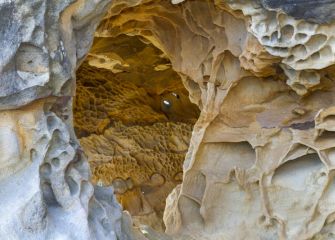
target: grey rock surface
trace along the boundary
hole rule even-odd
[[[305,20],[317,23],[329,23],[335,19],[335,0],[261,0],[263,6],[270,10],[282,10],[287,14],[295,18],[300,19],[305,19]]]
[[[94,188],[90,182],[90,173],[88,164],[73,132],[72,121],[72,98],[75,87],[75,72],[78,65],[85,56],[91,45],[95,29],[110,5],[110,0],[61,0],[36,0],[32,1],[16,0],[0,0],[0,42],[1,46],[0,57],[0,153],[0,239],[81,239],[132,239],[132,233],[120,206],[114,197],[112,189]]]

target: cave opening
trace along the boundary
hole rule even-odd
[[[164,226],[162,219],[166,197],[182,180],[182,165],[188,148],[193,126],[199,115],[199,110],[197,106],[190,102],[188,92],[185,88],[179,75],[172,69],[171,62],[165,54],[146,39],[140,37],[123,34],[116,37],[95,37],[91,50],[77,71],[77,81],[75,101],[73,106],[75,131],[90,164],[94,184],[114,187],[114,191],[120,203],[132,216],[135,224],[143,224],[148,225],[159,231],[164,231]]]

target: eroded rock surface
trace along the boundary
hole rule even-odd
[[[158,49],[148,42],[136,37],[121,35],[114,38],[96,38],[92,48],[86,60],[77,71],[77,87],[74,114],[75,129],[92,168],[93,182],[107,186],[113,185],[117,198],[122,205],[132,216],[136,225],[146,224],[162,232],[164,231],[163,218],[163,213],[165,206],[165,200],[174,187],[182,181],[182,166],[189,144],[193,125],[198,117],[199,109],[189,101],[188,94],[179,76],[171,69],[171,64],[165,55]]]
[[[302,1],[290,0],[261,0],[263,6],[270,10],[283,11],[288,14],[298,19],[304,19],[312,22],[321,23],[328,23],[332,22],[335,18],[335,2],[331,0],[332,1],[326,0]]]
[[[167,233],[183,239],[330,239],[334,237],[333,177],[333,152],[334,147],[332,122],[334,95],[334,68],[333,25],[331,15],[316,17],[316,12],[320,10],[321,6],[312,10],[312,5],[294,4],[297,11],[293,12],[284,7],[292,2],[277,1],[275,7],[271,1],[233,1],[144,1],[119,1],[114,3],[108,15],[98,27],[97,37],[114,37],[120,34],[139,35],[151,42],[169,56],[173,69],[181,75],[184,83],[190,93],[190,99],[200,107],[201,112],[192,134],[191,143],[184,165],[183,183],[170,194],[164,214]],[[324,11],[332,2],[320,1]],[[302,8],[309,8],[302,17]]]
[[[0,174],[0,190],[1,194],[0,213],[0,239],[136,239],[132,231],[129,216],[125,215],[116,200],[112,188],[93,187],[90,181],[89,166],[75,137],[72,125],[72,96],[74,92],[76,67],[85,56],[91,45],[95,29],[104,14],[110,5],[110,1],[103,0],[89,1],[81,0],[75,1],[38,0],[34,1],[9,0],[11,1],[0,1],[0,41],[2,48],[0,52]]]
[[[116,39],[122,35],[137,36],[142,42],[149,43],[158,48],[181,78],[189,93],[191,101],[199,106],[201,113],[194,127],[188,151],[183,166],[183,182],[175,188],[168,197],[164,215],[167,233],[177,239],[287,239],[291,240],[334,239],[335,231],[334,144],[334,91],[335,35],[333,17],[333,1],[309,1],[233,0],[154,0],[115,0],[109,7],[109,1],[103,0],[88,1],[84,0],[72,1],[39,0],[35,1],[9,0],[0,2],[0,42],[3,47],[0,53],[0,164],[1,170],[0,239],[142,239],[130,229],[131,222],[116,202],[112,190],[92,186],[87,162],[77,141],[72,126],[72,100],[75,83],[75,70],[84,59],[93,39],[93,33],[104,13],[108,11],[98,28],[96,35],[104,43],[105,38]],[[123,108],[109,106],[107,112],[104,108],[94,111],[93,122],[88,121],[89,130],[79,129],[80,133],[88,143],[100,147],[99,139],[105,137],[112,141],[120,141],[110,147],[131,153],[143,151],[142,142],[151,146],[147,141],[137,140],[123,145],[124,133],[141,137],[139,124],[126,129],[123,124],[111,122],[112,112]],[[87,58],[92,66],[120,75],[132,66],[118,54],[101,54],[98,49]],[[166,183],[174,173],[171,169],[148,164],[141,177],[158,186]],[[155,115],[163,121],[144,131],[159,133],[168,138],[167,145],[177,141],[176,150],[183,146],[181,139],[169,139],[170,130],[165,134],[169,112]],[[128,189],[137,184],[135,180],[119,178],[111,180],[117,191],[132,195]],[[156,71],[165,71],[170,67],[161,59]],[[159,145],[147,150],[149,156],[159,153]],[[109,94],[103,91],[91,99],[105,99]],[[149,113],[156,108],[145,97]],[[87,104],[87,113],[97,106],[94,102]],[[84,115],[78,119],[79,125],[87,123]],[[176,132],[183,131],[183,124],[175,125]],[[136,103],[127,98],[126,107]],[[166,238],[153,232],[154,238]],[[139,81],[131,84],[139,89]],[[119,175],[127,175],[128,167]],[[91,133],[101,135],[86,137]]]

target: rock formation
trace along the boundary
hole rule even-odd
[[[121,35],[115,38],[96,38],[87,58],[77,71],[77,87],[74,105],[74,126],[84,151],[87,155],[93,174],[93,182],[108,186],[113,185],[117,198],[124,208],[131,214],[136,225],[150,225],[163,233],[163,213],[167,196],[182,179],[182,166],[189,144],[193,125],[198,117],[199,111],[197,107],[189,101],[188,93],[184,87],[180,78],[171,68],[171,64],[163,53],[151,44],[136,37]]]
[[[96,36],[101,37],[113,37],[123,34],[142,36],[163,51],[170,59],[173,69],[180,74],[193,102],[201,109],[200,117],[194,127],[190,146],[184,164],[183,183],[172,192],[167,200],[164,218],[168,234],[185,239],[332,239],[334,234],[333,179],[333,134],[332,123],[334,92],[334,46],[332,1],[319,1],[320,5],[300,3],[296,5],[290,1],[199,1],[145,1],[118,1],[114,3],[99,27]]]
[[[320,239],[335,239],[334,143],[335,57],[334,2],[327,0],[310,1],[236,0],[116,0],[110,4],[108,0],[84,0],[70,1],[42,0],[33,1],[10,0],[0,2],[0,41],[3,47],[0,54],[0,109],[1,189],[0,239],[142,239],[132,230],[130,220],[118,204],[110,188],[93,187],[90,181],[89,167],[73,131],[72,101],[75,90],[75,70],[84,59],[91,45],[96,26],[100,23],[95,35],[100,42],[92,50],[83,66],[87,74],[94,68],[120,75],[132,66],[114,50],[102,55],[98,48],[109,47],[103,43],[109,39],[122,39],[121,35],[136,37],[147,45],[151,44],[162,52],[162,63],[155,66],[157,70],[166,70],[169,62],[181,79],[189,94],[190,100],[201,108],[200,116],[195,124],[183,167],[183,181],[168,196],[164,214],[166,233],[176,239],[287,239],[291,240]],[[157,107],[165,111],[153,114],[157,108],[149,97],[142,100],[159,123],[140,127],[139,118],[127,117],[111,122],[121,109],[141,105],[129,98],[121,105],[100,106],[95,103],[76,102],[75,106],[90,113],[90,107],[96,108],[87,125],[77,129],[92,158],[101,145],[100,138],[105,138],[112,153],[107,153],[109,162],[114,163],[111,159],[129,148],[129,152],[143,154],[144,146],[154,146],[138,132],[160,134],[168,140],[169,148],[163,148],[167,156],[159,160],[156,165],[170,159],[165,149],[184,149],[182,138],[169,139],[172,130],[182,133],[188,122],[175,126],[167,120],[172,116],[169,106],[174,96],[169,94],[167,104]],[[146,168],[134,168],[136,178],[127,179],[129,168],[122,168],[116,162],[109,168],[120,172],[120,179],[110,179],[92,162],[97,179],[113,184],[117,192],[121,193],[133,185],[144,186],[153,181],[146,189],[159,191],[159,186],[174,174],[170,167],[162,168],[148,164]],[[92,99],[104,99],[109,96],[105,89],[113,89],[102,75],[96,87],[103,86]],[[138,92],[140,81],[122,85],[124,91],[114,94],[114,99],[126,97],[125,88]],[[144,153],[149,156],[160,153],[161,146],[156,145]],[[158,98],[162,95],[156,89],[145,88]],[[83,126],[86,120],[84,115],[78,117],[78,126]],[[135,141],[124,143],[130,133],[134,136]],[[166,238],[153,233],[151,238]],[[78,84],[78,89],[85,90],[85,85]]]
[[[0,239],[9,239],[136,239],[132,232],[130,219],[122,211],[114,196],[111,188],[95,187],[90,183],[89,167],[74,134],[72,124],[72,98],[75,88],[75,70],[91,46],[95,29],[111,2],[104,0],[89,1],[84,0],[72,1],[43,0],[29,1],[0,1],[0,41],[2,48],[0,52],[0,127],[1,176],[0,187],[1,194],[0,215]]]

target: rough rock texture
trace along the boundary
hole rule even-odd
[[[320,1],[317,7],[302,5],[308,1],[296,1],[293,12],[289,6],[292,1],[211,0],[154,0],[115,0],[99,27],[96,36],[100,38],[115,38],[122,34],[141,37],[162,51],[169,59],[173,68],[181,77],[190,94],[190,99],[200,107],[201,113],[194,127],[190,145],[184,164],[183,182],[174,189],[168,198],[164,216],[167,233],[178,239],[279,239],[300,240],[335,239],[334,137],[334,101],[335,25],[327,8],[332,8],[332,1]],[[1,176],[0,239],[131,239],[130,220],[124,215],[115,200],[111,189],[93,188],[90,182],[88,165],[76,140],[72,125],[72,97],[74,93],[75,69],[84,58],[92,41],[93,32],[108,4],[105,0],[73,1],[39,0],[35,1],[9,0],[0,2],[0,42],[3,47],[0,54],[0,122]],[[106,68],[116,71],[121,69],[114,64],[127,68],[121,59],[105,57],[101,60],[108,63]],[[110,131],[117,133],[123,125],[114,125]],[[153,175],[154,182],[162,183],[160,175]],[[92,66],[96,60],[102,56],[92,56]],[[106,126],[97,129],[108,134]],[[151,239],[164,237],[153,233]],[[124,185],[123,181],[118,181],[117,187]]]
[[[174,187],[182,181],[182,166],[189,144],[193,125],[198,117],[199,109],[189,101],[188,94],[179,76],[171,68],[171,64],[163,53],[151,44],[136,37],[121,35],[115,38],[96,38],[92,48],[86,60],[77,71],[77,88],[74,106],[74,126],[83,148],[88,157],[93,175],[93,182],[104,185],[113,185],[117,197],[123,208],[131,214],[136,225],[147,224],[163,232],[163,213],[165,206],[165,200]]]
[[[158,122],[165,122],[172,121],[177,122],[194,123],[198,117],[199,111],[195,105],[190,103],[187,90],[185,89],[179,76],[171,68],[171,64],[164,54],[151,44],[146,44],[142,42],[136,37],[130,37],[122,35],[115,38],[96,38],[92,48],[86,60],[77,71],[77,82],[76,97],[74,105],[74,117],[76,133],[78,137],[87,136],[93,133],[100,134],[112,124],[119,121],[126,125],[151,125]]]
[[[120,203],[141,224],[145,224],[150,225],[158,230],[163,231],[162,221],[163,213],[165,206],[165,200],[176,185],[181,183],[182,177],[182,165],[189,145],[189,141],[192,129],[189,124],[173,123],[157,123],[151,126],[126,126],[118,123],[115,127],[108,128],[102,135],[91,135],[80,140],[84,150],[88,157],[92,170],[94,182],[105,185],[112,185]]]
[[[332,0],[315,0],[311,1],[301,0],[261,0],[263,6],[270,10],[277,10],[275,11],[281,10],[285,12],[285,13],[298,19],[304,19],[312,22],[321,23],[329,23],[335,19],[335,2]]]
[[[114,196],[111,188],[93,187],[90,181],[89,167],[74,134],[72,124],[72,96],[74,92],[76,66],[85,56],[91,45],[95,29],[109,5],[110,1],[102,0],[89,1],[83,0],[74,1],[42,0],[31,1],[9,0],[0,2],[0,41],[2,48],[0,52],[0,167],[1,171],[0,190],[1,194],[0,213],[0,239],[136,239],[141,237],[133,237],[130,219],[122,211]]]
[[[290,16],[279,10],[282,5],[271,6],[274,1],[253,1],[236,0],[226,1],[145,1],[116,1],[99,27],[96,36],[101,37],[113,37],[123,34],[142,36],[164,52],[170,58],[173,69],[180,74],[193,102],[201,108],[200,116],[194,127],[190,146],[184,164],[183,182],[168,197],[164,217],[167,233],[182,239],[334,239],[334,218],[334,136],[333,131],[334,99],[334,24],[320,24],[325,21],[321,16],[311,22],[307,22],[315,12],[306,11],[306,17]],[[323,11],[332,1],[323,1]],[[300,3],[295,5],[298,10],[304,6]]]

